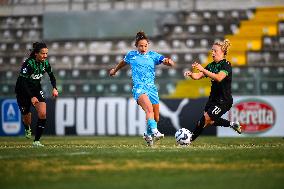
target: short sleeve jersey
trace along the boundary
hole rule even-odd
[[[164,56],[155,52],[151,51],[146,52],[148,53],[143,54],[139,53],[139,51],[135,50],[137,51],[129,51],[126,55],[124,59],[125,63],[130,65],[131,66],[132,76],[133,86],[137,85],[138,84],[154,84],[155,80],[155,66],[162,63],[164,59]]]
[[[209,63],[205,68],[207,70],[213,73],[217,74],[220,72],[224,72],[227,76],[220,82],[216,82],[218,81],[211,80],[211,90],[210,94],[209,99],[210,100],[222,103],[223,102],[228,103],[232,103],[233,100],[231,92],[232,72],[232,68],[230,62],[225,59],[224,59],[219,62],[218,63],[214,62]]]

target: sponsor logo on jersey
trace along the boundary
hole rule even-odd
[[[248,99],[250,100],[241,101],[233,105],[233,106],[229,112],[229,119],[232,121],[239,121],[242,126],[242,129],[244,133],[252,133],[250,134],[264,132],[268,130],[274,126],[275,124],[276,117],[276,113],[273,107],[268,103],[264,101],[261,101],[253,99]]]
[[[22,71],[23,74],[26,74],[27,72],[27,68],[23,68]]]
[[[33,79],[39,79],[44,75],[42,74],[35,74],[37,75],[32,74],[31,77]]]

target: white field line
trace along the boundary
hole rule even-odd
[[[29,154],[25,155],[16,155],[18,156],[12,155],[0,155],[0,159],[10,159],[21,158],[34,157],[32,158],[37,157],[50,157],[67,156],[81,156],[91,154],[90,152],[73,152],[67,153],[68,152],[64,153],[49,154],[45,153],[41,154],[34,155],[36,154],[28,155]]]

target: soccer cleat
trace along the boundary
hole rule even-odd
[[[241,126],[239,122],[233,122],[232,126],[230,127],[237,132],[239,134],[241,134],[242,133]]]
[[[25,131],[25,138],[30,139],[32,138],[32,133],[30,128],[26,130]]]
[[[153,140],[151,135],[146,135],[148,134],[144,133],[143,139],[146,141],[147,145],[151,147],[152,145],[153,147]]]
[[[34,141],[33,143],[33,147],[44,147],[44,145],[39,142],[41,141]]]
[[[154,133],[154,138],[156,141],[161,139],[164,138],[164,134],[163,134],[158,131]]]

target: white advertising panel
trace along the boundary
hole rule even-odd
[[[284,136],[284,96],[234,96],[234,103],[230,111],[226,113],[223,117],[231,121],[239,121],[242,127],[242,134],[240,135],[235,132],[231,129],[220,127],[217,128],[217,136],[222,137],[228,137],[226,136],[235,137],[248,137],[255,136],[259,137],[268,136],[266,137],[275,136]]]

